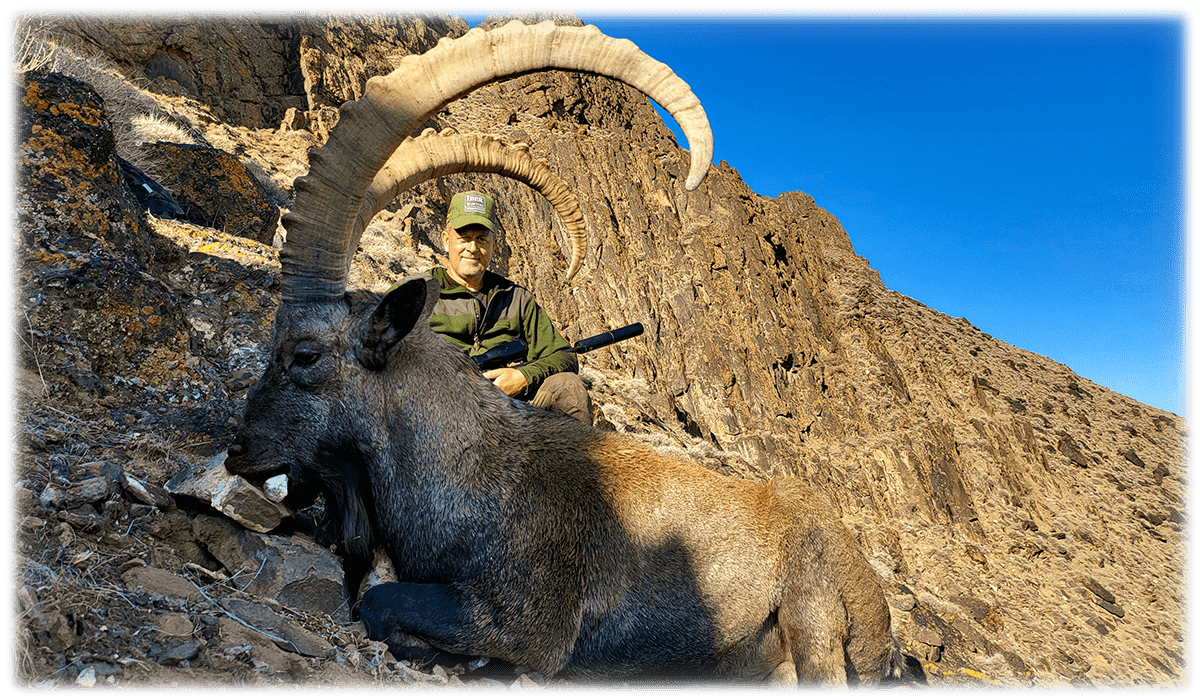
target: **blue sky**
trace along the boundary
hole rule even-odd
[[[805,192],[842,222],[858,254],[868,259],[887,287],[950,316],[963,317],[991,336],[1063,363],[1082,376],[1150,405],[1186,415],[1185,331],[1186,255],[1184,116],[1185,24],[1181,17],[1037,20],[944,18],[937,21],[785,16],[730,17],[602,15],[576,12],[611,36],[626,37],[688,81],[705,106],[715,134],[715,161],[727,160],[755,192],[771,197],[792,189]]]

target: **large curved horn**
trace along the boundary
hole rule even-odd
[[[483,135],[456,135],[449,129],[437,135],[433,129],[426,129],[418,138],[405,140],[375,177],[364,198],[353,228],[353,239],[357,241],[373,217],[400,193],[426,180],[456,173],[471,172],[497,173],[523,182],[541,193],[554,207],[565,224],[572,248],[566,280],[570,280],[580,268],[585,252],[586,233],[582,213],[577,199],[562,179],[551,171],[544,160],[535,160],[529,154],[527,144],[507,145],[492,137]]]
[[[686,134],[692,153],[687,189],[696,188],[712,161],[712,136],[704,110],[688,86],[665,65],[645,55],[631,41],[608,38],[593,26],[577,27],[557,26],[550,20],[530,27],[516,20],[489,32],[475,28],[457,40],[443,39],[427,54],[405,57],[393,73],[368,80],[363,99],[342,105],[338,122],[325,145],[310,152],[310,174],[296,180],[296,208],[283,218],[288,234],[281,256],[284,304],[337,298],[344,294],[349,262],[358,243],[355,227],[364,194],[389,157],[412,131],[447,103],[477,87],[502,78],[549,68],[585,71],[618,79],[644,92],[672,114]]]

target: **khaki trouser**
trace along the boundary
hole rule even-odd
[[[528,400],[532,404],[576,419],[589,425],[592,425],[592,412],[590,398],[579,375],[572,372],[560,372],[552,375],[544,381],[532,399],[527,399],[523,394],[520,398]]]

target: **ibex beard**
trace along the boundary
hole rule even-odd
[[[387,551],[399,581],[366,590],[357,608],[371,638],[386,641],[393,652],[433,659],[479,656],[503,659],[550,676],[651,678],[706,675],[835,684],[879,681],[898,672],[901,660],[891,634],[889,611],[876,576],[830,506],[797,478],[776,478],[766,485],[722,476],[694,463],[662,455],[638,442],[507,398],[468,359],[429,329],[428,316],[438,295],[437,282],[417,277],[384,297],[354,292],[337,301],[284,305],[277,316],[269,367],[249,396],[238,439],[226,464],[231,471],[259,480],[286,472],[293,498],[310,499],[319,491],[339,524],[340,548],[348,564],[363,565],[377,546]]]

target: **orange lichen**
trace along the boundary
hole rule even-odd
[[[120,329],[120,333],[114,333],[113,338],[124,336],[123,351],[130,355],[134,355],[147,339],[139,337],[145,330],[156,330],[162,326],[163,318],[158,314],[154,312],[154,308],[148,305],[139,305],[119,302],[111,304],[100,310],[105,320],[115,328]],[[186,335],[179,335],[184,339],[182,347],[186,348]]]
[[[67,259],[66,256],[60,253],[50,253],[40,250],[32,250],[28,255],[41,263],[52,264],[65,261]],[[74,267],[74,263],[72,263],[72,267]]]
[[[44,111],[48,109],[51,104],[41,96],[41,84],[34,80],[30,80],[26,87],[26,93],[23,101],[25,105],[36,111]]]
[[[248,198],[257,196],[258,191],[253,181],[246,170],[230,168],[226,173],[228,186],[234,193]]]
[[[69,102],[52,102],[43,97],[40,82],[31,79],[27,84],[24,104],[36,111],[48,112],[56,116],[61,115],[68,116],[91,126],[98,126],[104,121],[105,113],[101,108]]]
[[[68,139],[58,134],[45,130],[41,130],[26,140],[22,145],[23,156],[22,161],[25,166],[39,166],[42,171],[70,172],[76,170],[88,176],[89,180],[103,175],[83,154],[71,146]],[[35,163],[33,156],[40,157]]]
[[[58,134],[42,129],[21,144],[21,164],[44,178],[31,177],[31,184],[36,186],[42,184],[46,176],[64,191],[64,196],[57,198],[54,204],[55,209],[61,211],[72,211],[78,218],[80,229],[92,231],[103,237],[107,236],[111,229],[108,213],[95,207],[96,196],[94,183],[100,179],[116,180],[117,174],[110,164],[95,165],[89,161],[86,155],[71,146],[69,140]]]
[[[173,346],[154,348],[148,357],[138,366],[137,375],[152,386],[160,386],[174,380],[186,379],[200,383],[199,378],[186,366],[186,343],[172,343]]]
[[[984,682],[994,684],[999,684],[982,673],[969,668],[964,667],[959,669],[960,672],[964,674],[978,679]]]

